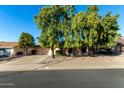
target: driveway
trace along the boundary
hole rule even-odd
[[[44,64],[40,64],[49,56],[45,55],[33,55],[31,56],[25,56],[17,58],[12,59],[7,61],[0,61],[0,71],[26,71],[35,70],[40,67],[41,69],[43,65],[44,67]]]

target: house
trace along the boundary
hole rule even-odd
[[[17,42],[0,42],[0,56],[13,56],[14,52],[14,48],[17,44]]]
[[[61,50],[63,55],[72,56],[77,56],[86,55],[86,47],[81,47],[83,48],[62,48]]]
[[[120,39],[116,42],[120,44],[121,44],[121,52],[124,52],[124,38]]]
[[[18,42],[0,42],[0,56],[9,56],[10,57],[15,56],[24,55],[24,50],[23,49],[18,47]],[[38,45],[33,47],[28,48],[27,53],[27,55],[51,55],[52,53],[50,48],[40,48],[42,47]],[[56,48],[55,52],[57,50]]]
[[[62,53],[63,54],[69,56],[82,56],[89,55],[94,56],[94,54],[103,54],[118,55],[122,53],[120,52],[124,52],[124,39],[121,39],[117,41],[115,46],[114,46],[110,48],[109,47],[107,48],[101,48],[95,49],[97,48],[91,48],[87,49],[87,47],[75,48],[63,48],[61,49]]]
[[[24,55],[25,53],[25,51],[21,48],[18,47],[18,42],[0,42],[0,57],[5,56],[10,57]],[[54,54],[56,55],[56,51],[61,50],[62,52],[62,54],[69,56],[74,56],[72,55],[77,56],[87,55],[87,48],[85,47],[81,48],[73,48],[75,49],[69,48],[57,48],[54,50]],[[41,46],[37,45],[33,47],[29,47],[27,51],[27,55],[50,55],[48,56],[52,55],[52,52],[50,48],[42,48]],[[108,50],[110,54],[121,54],[121,52],[124,52],[124,39],[121,39],[117,41],[116,46],[112,47],[114,48],[108,49],[103,49],[108,52]],[[94,51],[93,49],[92,53]],[[100,49],[99,50],[100,52]]]

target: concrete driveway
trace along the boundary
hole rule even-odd
[[[44,64],[40,64],[49,56],[45,55],[33,55],[31,56],[27,56],[16,58],[6,61],[0,61],[0,71],[26,71],[35,70],[39,68],[40,67],[41,69],[43,65],[44,67]]]

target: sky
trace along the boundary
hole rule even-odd
[[[18,6],[10,5],[0,5],[0,41],[12,41],[10,42],[18,41],[19,37],[22,32],[26,32],[30,33],[35,39],[37,43],[37,37],[40,35],[41,31],[40,29],[37,29],[37,26],[35,22],[34,21],[34,16],[38,14],[39,13],[39,9],[44,7],[46,6],[38,5],[16,5]],[[119,32],[124,36],[124,11],[123,13],[124,9],[124,5],[100,5],[98,6],[99,8],[99,12],[101,15],[105,15],[107,12],[111,11],[113,16],[114,15],[119,14],[120,16],[118,20],[118,22],[120,26],[120,28]],[[85,11],[88,6],[89,5],[75,5],[76,11]]]

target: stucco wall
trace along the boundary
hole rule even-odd
[[[24,55],[24,50],[21,48],[15,47],[13,48],[14,50],[14,54],[16,57],[17,52],[23,52]]]
[[[36,48],[38,56],[39,55],[48,55],[50,51],[50,49],[48,48],[43,48],[37,47],[39,48]]]
[[[32,55],[32,50],[36,50],[36,54],[39,55],[50,55],[48,56],[52,55],[52,52],[50,48],[43,48],[39,47],[36,47],[32,48],[28,48],[27,53],[28,55]],[[24,50],[16,47],[15,49],[14,47],[14,53],[12,54],[16,54],[18,52],[24,52]],[[57,48],[54,50],[54,54],[56,54],[56,50],[60,50]]]
[[[10,57],[14,56],[14,49],[12,47],[10,50]]]
[[[27,55],[31,55],[32,54],[32,50],[36,50],[36,54],[39,55],[47,55],[49,53],[50,49],[48,48],[34,47],[36,48],[28,48],[27,53]],[[15,52],[24,52],[24,50],[22,49],[17,49],[16,47]]]

